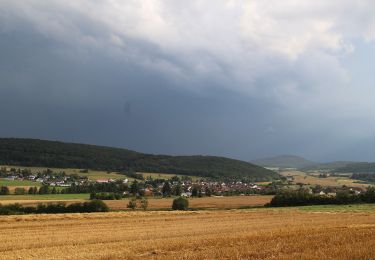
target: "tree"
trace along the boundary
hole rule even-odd
[[[189,202],[186,198],[182,197],[179,197],[173,200],[172,209],[175,210],[188,210]]]
[[[351,202],[352,202],[352,197],[354,197],[350,195],[349,191],[345,190],[341,190],[343,191],[338,191],[336,194],[336,201],[341,204],[345,204]]]
[[[177,184],[174,188],[173,193],[174,195],[179,196],[180,196],[182,192],[182,188],[181,184]]]
[[[172,177],[171,180],[172,181],[174,181],[179,182],[180,180],[180,178],[176,175]]]
[[[374,203],[375,201],[375,187],[368,187],[366,192],[363,194],[361,194],[361,197],[363,201],[370,203]]]
[[[33,195],[37,194],[38,192],[38,188],[36,187],[30,187],[28,191],[28,194]]]
[[[137,207],[137,202],[135,198],[132,198],[129,202],[127,206],[127,208],[129,208],[133,210]]]
[[[2,186],[0,189],[0,195],[9,195],[9,188],[5,186]]]
[[[145,210],[148,208],[148,199],[144,197],[141,199],[141,207],[144,211]]]
[[[135,196],[138,192],[139,188],[139,184],[138,184],[137,180],[134,180],[132,184],[131,183],[130,192]]]
[[[192,197],[197,197],[198,195],[198,189],[195,185],[192,190]]]
[[[14,191],[15,195],[24,195],[26,191],[25,192],[25,188],[24,188],[19,187],[15,188],[15,193]]]
[[[48,185],[44,185],[42,186],[41,186],[39,190],[39,194],[49,194],[49,186]]]
[[[212,192],[210,188],[206,187],[205,190],[205,195],[209,197],[212,195]]]
[[[56,187],[53,187],[52,192],[51,190],[51,194],[57,194],[57,190]]]
[[[171,192],[171,188],[169,182],[167,181],[165,181],[163,186],[162,188],[162,192],[164,197],[169,196],[170,196]]]

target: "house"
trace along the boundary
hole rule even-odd
[[[183,192],[185,193],[181,193],[181,197],[191,197],[192,195],[192,193],[190,192]]]
[[[99,183],[108,183],[111,181],[108,179],[97,179],[96,182]]]
[[[141,193],[143,193],[143,196],[152,196],[153,194],[153,189],[151,188],[144,188],[146,189],[141,189]]]
[[[351,190],[350,191],[354,192],[357,196],[358,195],[363,192],[363,189],[360,187],[353,187],[349,189]]]

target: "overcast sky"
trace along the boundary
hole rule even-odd
[[[163,154],[202,154],[219,155],[246,160],[282,154],[294,154],[321,161],[338,160],[364,160],[375,161],[375,60],[375,3],[370,0],[305,0],[200,1],[80,0],[69,1],[55,0],[0,0],[0,137],[25,137],[80,142],[121,147],[143,152]]]

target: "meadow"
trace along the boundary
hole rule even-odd
[[[89,199],[89,194],[84,193],[80,194],[46,194],[40,195],[42,194],[30,195],[6,195],[0,196],[0,203],[2,203],[6,201],[16,201],[14,202],[21,201],[49,201],[53,200],[52,201],[56,200],[60,201],[69,200],[85,200]]]
[[[28,169],[29,170],[34,174],[45,171],[45,170],[50,169],[54,172],[64,172],[67,174],[77,174],[81,176],[85,176],[89,178],[88,179],[92,180],[103,179],[124,179],[126,178],[130,180],[133,180],[133,178],[130,178],[117,172],[111,172],[94,170],[90,170],[86,173],[82,171],[81,173],[82,169],[74,168],[55,168],[39,167],[15,166],[5,165],[1,165],[0,167],[6,167],[9,171],[11,167],[12,168]],[[19,185],[22,186],[28,186],[26,185]],[[9,185],[4,185],[7,186]]]
[[[305,211],[294,208],[284,209],[262,209],[176,212],[172,211],[123,212],[45,215],[5,216],[0,218],[0,225],[2,242],[0,246],[0,259],[142,259],[146,258],[161,259],[375,259],[375,211],[329,211],[313,210]]]
[[[194,181],[196,181],[202,178],[200,177],[194,176],[190,176],[175,174],[161,173],[157,173],[141,172],[137,172],[140,174],[146,179],[146,178],[150,177],[154,179],[170,179],[175,176],[178,176],[179,178],[188,177],[192,179]]]
[[[38,182],[26,180],[13,180],[1,179],[0,177],[0,186],[15,187],[32,187],[36,186],[38,187],[42,185]]]

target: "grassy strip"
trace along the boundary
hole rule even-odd
[[[12,180],[0,179],[0,186],[11,186],[9,187],[16,186],[33,186],[31,187],[37,186],[37,187],[42,185],[38,182],[37,182],[26,180],[20,181],[22,180]]]
[[[38,195],[40,194],[32,195],[4,195],[0,196],[0,204],[2,200],[73,200],[77,199],[78,200],[82,200],[89,199],[89,194],[85,193],[81,193],[83,194],[52,194]]]

